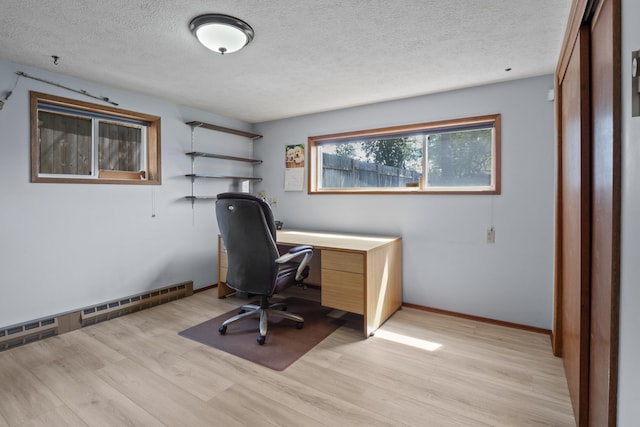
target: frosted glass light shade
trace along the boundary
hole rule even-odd
[[[254,33],[252,28],[245,22],[236,18],[227,15],[213,14],[207,14],[193,19],[190,24],[190,28],[192,32],[204,46],[211,50],[222,54],[236,52],[248,44],[253,39]]]

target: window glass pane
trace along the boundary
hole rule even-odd
[[[322,143],[319,148],[322,155],[321,188],[403,188],[409,186],[417,186],[421,176],[422,160],[422,136],[409,136],[397,138],[360,140],[338,143]]]
[[[427,149],[428,157],[428,178],[425,186],[432,187],[466,187],[471,186],[485,187],[491,185],[492,158],[492,146],[493,132],[492,128],[487,129],[441,133],[428,135]]]
[[[500,194],[500,130],[501,116],[497,114],[432,122],[315,136],[309,137],[309,148],[310,171],[308,184],[310,193],[375,193]]]
[[[160,131],[160,117],[120,109],[31,91],[30,95],[31,115],[31,182],[138,184],[148,184],[157,185],[161,184]]]
[[[98,154],[100,170],[125,171],[138,171],[142,170],[141,163],[143,146],[142,141],[142,132],[141,128],[101,121],[99,125]]]
[[[80,175],[91,175],[92,149],[91,119],[39,111],[38,117],[39,161],[39,174]]]

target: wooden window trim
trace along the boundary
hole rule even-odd
[[[31,182],[38,183],[70,183],[93,184],[123,184],[146,185],[161,185],[161,158],[160,117],[82,101],[31,91],[30,96],[31,154]],[[44,102],[48,104],[64,107],[126,119],[147,122],[147,132],[146,151],[147,155],[146,162],[147,166],[146,179],[142,179],[141,173],[137,172],[109,171],[99,171],[96,178],[43,177],[39,176],[38,107],[38,102]]]
[[[120,171],[106,170],[100,169],[98,175],[98,179],[107,179],[130,180],[141,180],[145,177],[145,172],[143,171],[138,172]]]
[[[323,194],[400,194],[477,195],[498,195],[501,191],[501,114],[479,116],[389,127],[314,136],[308,137],[308,194],[312,195]],[[359,137],[383,136],[404,133],[434,130],[444,130],[451,128],[469,126],[483,123],[492,123],[494,127],[494,134],[495,140],[493,144],[492,161],[492,169],[495,183],[492,189],[467,189],[457,186],[455,190],[440,188],[429,188],[425,189],[416,187],[379,189],[352,188],[337,190],[326,190],[318,189],[317,176],[317,148],[322,142],[341,140],[347,140]]]

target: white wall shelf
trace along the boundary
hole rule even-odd
[[[213,158],[226,160],[246,162],[254,164],[259,164],[264,161],[256,159],[249,158],[245,158],[232,156],[201,152],[189,152],[185,154],[191,157],[198,157]]]
[[[239,162],[249,163],[253,165],[261,164],[263,160],[199,151],[195,151],[195,129],[200,128],[207,129],[213,131],[226,133],[244,137],[255,141],[263,136],[260,135],[198,121],[191,121],[185,123],[191,127],[191,152],[184,153],[191,158],[191,173],[184,175],[191,179],[191,195],[184,198],[191,200],[192,204],[197,200],[215,200],[216,196],[204,195],[196,195],[195,186],[196,179],[218,179],[231,180],[235,187],[239,189],[242,182],[254,182],[263,180],[259,177],[230,175],[213,173],[196,172],[196,159],[200,158],[211,159],[216,159]]]
[[[184,176],[190,177],[195,179],[198,178],[221,179],[241,180],[252,181],[262,181],[262,178],[256,177],[238,176],[234,176],[218,174],[187,174]]]
[[[207,123],[199,121],[191,121],[185,123],[193,128],[201,127],[210,130],[217,131],[232,134],[249,138],[255,140],[263,137],[260,135],[248,132],[242,131],[220,126]]]

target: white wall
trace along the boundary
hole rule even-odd
[[[183,197],[191,193],[190,181],[183,175],[191,170],[190,159],[183,154],[190,150],[191,132],[185,121],[200,120],[229,127],[251,130],[248,124],[211,114],[185,108],[170,102],[0,60],[0,100],[15,85],[18,71],[101,96],[106,96],[118,103],[120,108],[161,116],[162,160],[162,186],[30,183],[29,90],[97,103],[101,102],[76,93],[22,77],[0,114],[0,326],[6,326],[83,307],[192,279],[196,288],[217,282],[217,228],[212,201],[198,202],[194,208]],[[252,155],[252,145],[247,139],[198,129],[196,133],[196,149],[216,151],[239,156]],[[228,190],[229,182],[218,181],[203,184],[211,194]],[[238,167],[227,164],[214,165],[220,170]]]
[[[631,51],[640,50],[640,28],[637,24],[637,19],[640,15],[640,3],[636,0],[622,0],[622,7],[622,172],[622,211],[620,321],[619,370],[618,407],[618,425],[622,427],[627,426],[637,426],[640,419],[640,406],[638,400],[640,393],[640,367],[638,363],[640,352],[640,334],[637,329],[640,324],[640,287],[639,283],[640,273],[640,264],[637,259],[640,252],[640,192],[637,185],[640,180],[640,117],[631,117]]]
[[[535,78],[259,124],[253,130],[265,136],[253,145],[242,138],[200,130],[196,131],[196,149],[216,151],[239,156],[254,156],[265,161],[255,172],[265,179],[261,186],[280,201],[275,213],[288,227],[401,235],[404,240],[404,301],[417,304],[550,329],[552,324],[553,275],[554,161],[553,103],[546,100],[553,81],[551,75]],[[0,93],[13,88],[17,70],[115,100],[121,108],[162,116],[162,186],[142,186],[29,183],[29,90],[95,102],[79,94],[22,77],[0,114],[0,224],[1,269],[0,325],[8,325],[70,310],[186,280],[193,280],[197,288],[216,282],[216,227],[212,202],[198,202],[193,210],[183,196],[190,193],[190,183],[183,175],[190,171],[190,159],[183,154],[190,149],[190,129],[183,122],[196,119],[251,131],[249,124],[180,106],[166,101],[0,60]],[[498,196],[374,195],[308,195],[304,192],[283,192],[284,145],[307,142],[307,136],[495,113],[502,113],[502,194]],[[212,194],[229,189],[228,182],[199,184],[203,192]],[[212,161],[216,171],[244,174],[240,166]],[[496,244],[485,243],[485,230],[493,224],[496,229]]]
[[[284,220],[286,228],[296,228],[401,235],[403,239],[403,301],[411,303],[548,329],[552,327],[553,278],[554,188],[554,104],[547,100],[548,91],[553,87],[553,76],[544,76],[522,80],[270,122],[256,125],[256,132],[265,136],[255,147],[256,156],[266,162],[256,170],[266,179],[258,186],[277,199],[276,218]],[[502,194],[497,196],[428,195],[309,195],[305,192],[284,192],[284,146],[292,144],[306,143],[309,136],[488,114],[502,113]],[[485,239],[486,228],[495,225],[496,244],[487,244]]]

